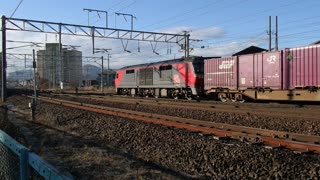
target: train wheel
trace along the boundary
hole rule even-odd
[[[226,102],[228,100],[225,98],[220,98],[221,103],[222,102]]]
[[[244,103],[245,101],[245,99],[243,99],[238,101],[241,103]]]
[[[240,102],[240,103],[244,103],[245,101],[244,97],[240,94],[235,94],[234,100]]]
[[[171,92],[171,97],[174,99],[178,99],[179,97],[178,91],[176,90],[175,90]]]
[[[227,100],[226,94],[222,93],[221,92],[218,96],[221,102],[226,102]]]

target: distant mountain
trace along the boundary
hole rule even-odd
[[[30,70],[18,70],[20,71],[9,72],[8,75],[7,80],[10,81],[21,81],[33,79],[33,72]]]
[[[101,72],[101,68],[97,66],[93,65],[84,65],[82,69],[82,76],[83,80],[93,80],[97,79],[99,73],[100,74]],[[29,70],[18,70],[20,71],[9,72],[7,77],[8,81],[21,81],[33,79],[33,72]]]
[[[101,68],[97,66],[93,65],[91,65],[87,64],[83,66],[82,70],[83,80],[95,80],[97,78],[98,74],[102,73],[101,72]]]

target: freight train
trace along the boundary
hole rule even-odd
[[[162,97],[183,98],[187,98],[198,97],[204,95],[224,102],[228,101],[263,100],[290,101],[320,101],[320,45],[311,45],[309,46],[285,49],[278,51],[264,52],[227,57],[219,58],[214,58],[192,57],[185,59],[178,59],[124,67],[117,71],[117,77],[115,81],[115,85],[118,94]]]

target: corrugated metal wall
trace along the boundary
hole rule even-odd
[[[204,70],[205,74],[204,75],[204,79],[205,89],[217,88],[218,87],[223,87],[231,89],[236,89],[237,87],[237,58],[235,57],[226,57],[228,58],[209,59],[205,61],[204,66]]]
[[[320,46],[319,45],[315,46],[310,46],[297,48],[287,49],[284,52],[284,70],[285,68],[284,75],[284,87],[289,89],[302,88],[313,86],[320,87]]]
[[[280,50],[276,52],[270,52],[253,54],[247,55],[239,56],[239,89],[256,88],[262,88],[281,89],[282,85],[281,82],[282,74],[281,67],[281,63],[282,59]]]

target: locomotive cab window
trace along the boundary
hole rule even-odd
[[[135,70],[133,69],[129,70],[126,70],[126,74],[130,74],[134,73]]]
[[[160,71],[168,70],[171,70],[172,69],[172,65],[169,65],[165,66],[160,66],[159,70],[160,68]]]
[[[165,81],[170,80],[172,79],[172,65],[167,65],[165,66],[161,66],[159,67],[160,73],[160,80],[167,80]]]

